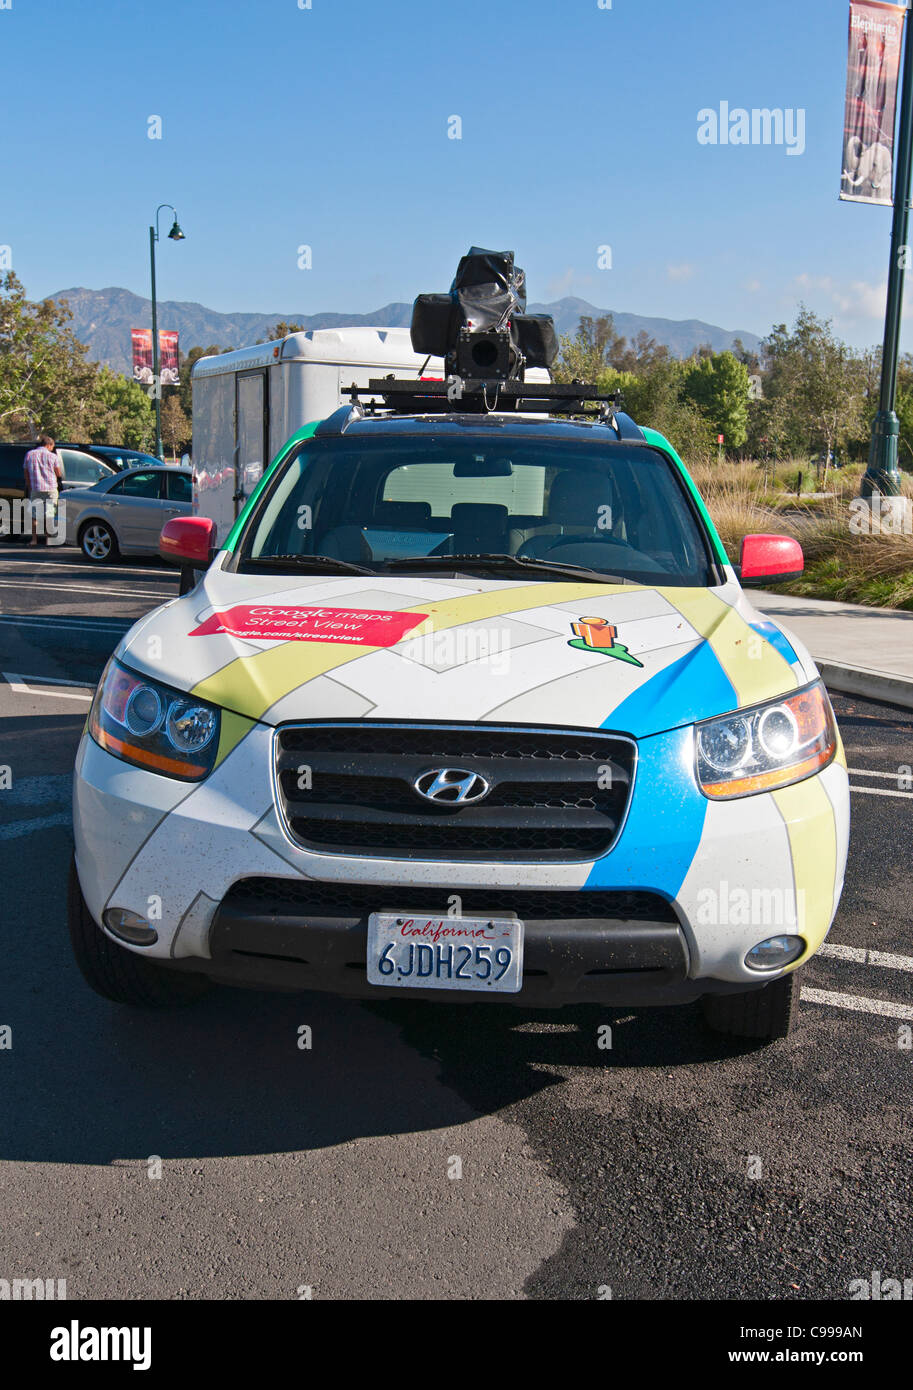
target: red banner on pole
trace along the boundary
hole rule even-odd
[[[131,333],[133,364],[133,379],[145,385],[151,385],[153,378],[152,334],[150,329],[132,329]],[[159,330],[159,347],[161,384],[166,386],[179,384],[179,373],[178,350],[179,334],[175,331]]]
[[[132,329],[131,333],[133,364],[133,379],[147,385],[151,385],[153,377],[152,346],[152,335],[150,329]]]
[[[163,331],[159,332],[161,382],[163,386],[177,386],[179,382],[178,347],[179,335],[177,331]]]
[[[892,205],[895,121],[901,45],[905,7],[876,0],[851,0],[844,126],[843,163],[840,199]]]

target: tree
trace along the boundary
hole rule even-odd
[[[561,340],[559,356],[552,373],[555,380],[566,382],[576,380],[595,382],[599,376],[607,370],[618,365],[617,359],[624,351],[627,340],[615,332],[611,314],[594,320],[591,316],[581,316],[576,336],[564,335]]]
[[[624,408],[638,421],[656,429],[665,436],[688,463],[709,462],[713,456],[711,427],[699,407],[683,393],[686,365],[670,355],[658,358],[624,387]]]
[[[565,335],[561,340],[560,358],[553,371],[556,380],[565,381],[574,380],[595,381],[608,370],[613,369],[618,372],[639,374],[670,358],[669,349],[641,330],[632,342],[616,332],[612,314],[596,318],[581,316],[576,336]]]
[[[758,373],[760,366],[760,358],[757,352],[745,346],[740,336],[732,340],[731,350],[734,356],[748,368],[750,374]]]
[[[18,277],[11,271],[0,277],[0,431],[8,436],[29,437],[40,427],[62,437],[90,437],[100,411],[94,393],[96,365],[85,361],[87,349],[66,326],[72,316],[65,301],[30,302]]]
[[[684,392],[686,397],[694,401],[717,434],[723,434],[726,446],[731,449],[740,449],[747,439],[749,374],[747,366],[738,360],[730,350],[712,354],[691,363],[686,372],[684,380]]]
[[[631,343],[615,331],[611,315],[598,319],[582,318],[576,335],[562,337],[560,355],[552,370],[554,380],[567,382],[576,378],[594,382],[603,393],[621,390],[623,409],[642,422],[656,428],[667,437],[676,449],[691,461],[706,461],[711,457],[710,427],[698,407],[683,395],[684,366],[664,345],[659,344],[642,330]]]
[[[659,364],[672,358],[669,349],[666,345],[660,344],[644,330],[640,330],[630,345],[623,348],[614,355],[612,364],[620,370],[636,373],[649,372]]]
[[[96,442],[114,444],[147,451],[151,448],[154,438],[154,417],[151,399],[139,383],[103,365],[97,373],[94,394],[99,410],[92,437]]]
[[[191,422],[182,408],[178,393],[167,394],[163,402],[161,416],[162,442],[171,451],[173,458],[191,439]]]
[[[285,321],[279,321],[269,333],[265,342],[276,341],[297,332],[305,331],[305,325],[298,323],[289,323]]]
[[[181,352],[179,364],[179,399],[182,410],[188,419],[192,421],[192,393],[191,372],[196,361],[203,357],[218,355],[231,350],[217,345],[211,345],[207,347],[195,346],[186,355]]]
[[[867,395],[871,364],[865,357],[857,357],[850,348],[833,334],[830,320],[822,320],[803,305],[791,330],[784,324],[776,325],[762,345],[765,369],[763,402],[759,402],[758,418],[764,425],[763,432],[776,441],[778,452],[785,448],[795,453],[822,448],[828,461],[834,448],[857,442],[863,433],[871,396]]]

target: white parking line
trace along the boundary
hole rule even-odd
[[[72,816],[70,811],[66,811],[47,816],[0,825],[0,841],[15,839],[53,828],[72,825]]]
[[[21,590],[57,590],[70,593],[84,593],[93,594],[99,597],[108,596],[97,586],[82,585],[67,583],[41,582],[34,580],[28,580],[0,579],[0,587],[11,587]],[[162,599],[162,590],[150,591],[135,590],[118,587],[117,592],[118,598],[125,597],[148,597]]]
[[[120,622],[132,625],[135,620],[128,616],[97,617],[90,614],[74,615],[65,613],[51,614],[24,614],[6,613],[0,615],[0,622],[17,623],[28,623],[41,626],[55,627],[61,624],[89,628],[108,627]]]
[[[848,772],[851,777],[860,777],[879,778],[897,783],[897,790],[850,785],[850,791],[861,794],[896,797],[913,797],[913,791],[902,789],[900,785],[903,780],[909,788],[909,772],[903,772],[899,770],[895,772],[855,768],[848,768]]]
[[[13,692],[18,694],[41,695],[62,699],[80,700],[90,702],[94,697],[94,688],[76,683],[57,679],[32,677],[26,678],[17,673],[0,672],[2,678]],[[60,689],[59,686],[67,686],[71,690],[78,690],[82,693],[69,693]],[[38,686],[28,684],[26,680],[40,682]],[[40,685],[48,685],[53,688],[42,689]]]
[[[884,1017],[904,1019],[913,1019],[913,1006],[835,991],[817,989],[803,986],[800,993],[801,1000]],[[913,972],[913,958],[866,948],[860,948],[838,943],[825,942],[819,949],[818,954],[823,956],[869,966]]]
[[[803,1001],[831,1006],[848,1010],[865,1012],[884,1017],[913,1020],[913,1006],[902,1005],[887,1001],[862,997],[807,987],[802,987],[800,996]]]
[[[849,775],[859,776],[878,777],[898,781],[903,777],[905,780],[909,777],[910,773],[893,772],[854,768],[848,768]]]
[[[889,797],[905,799],[909,799],[913,798],[913,792],[907,791],[895,791],[879,788],[862,787],[850,785],[849,790],[854,793]]]
[[[116,634],[122,637],[135,620],[126,617],[121,625],[117,625],[111,620],[84,618],[79,619],[61,615],[50,617],[6,614],[0,616],[0,624],[9,624],[35,627],[46,630],[61,631],[77,630],[84,633],[93,632],[105,635]]]
[[[175,572],[167,569],[123,567],[108,565],[92,570],[87,564],[74,561],[64,561],[34,560],[30,557],[20,557],[20,563],[31,563],[36,564],[43,568],[49,567],[75,569],[86,575],[93,572],[97,574],[100,580],[106,576],[121,574],[131,576],[139,574],[157,576],[163,579],[172,579],[176,577]]]
[[[0,806],[5,807],[11,805],[44,808],[53,805],[61,806],[70,804],[72,797],[72,774],[46,774],[13,778],[10,785],[0,790]]]
[[[851,961],[857,963],[877,966],[885,968],[913,971],[913,958],[873,950],[826,942],[819,949],[817,954]]]

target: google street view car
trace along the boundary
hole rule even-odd
[[[798,995],[795,973],[823,943],[842,892],[849,822],[846,762],[827,693],[805,648],[749,604],[742,585],[781,579],[802,569],[801,549],[786,536],[746,536],[735,570],[680,457],[662,434],[634,422],[593,385],[529,382],[526,369],[550,365],[557,347],[551,322],[525,314],[525,286],[511,254],[473,250],[461,263],[450,294],[418,298],[411,331],[415,350],[444,358],[443,380],[375,378],[327,418],[301,427],[275,456],[229,533],[216,542],[213,520],[199,515],[169,521],[160,548],[184,568],[186,592],[140,619],[115,650],[99,685],[77,756],[69,923],[76,959],[92,988],[119,1003],[161,1005],[195,997],[210,981],[266,988],[323,990],[363,997],[496,1000],[532,1007],[594,1002],[627,1006],[701,1002],[711,1027],[740,1036],[770,1040],[790,1031]]]

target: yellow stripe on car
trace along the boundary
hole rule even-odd
[[[790,968],[795,968],[816,951],[829,930],[834,911],[834,890],[837,856],[837,838],[833,807],[819,777],[812,777],[773,793],[774,799],[784,819],[789,838],[800,931],[807,943],[806,951]]]
[[[253,726],[255,721],[244,716],[236,714],[229,710],[222,712],[219,743],[214,768],[218,766],[234,749],[246,735]]]
[[[705,590],[689,588],[669,588],[658,587],[657,591],[705,638],[736,693],[738,706],[758,703],[798,687],[799,681],[789,662],[767,641],[760,636],[732,606]]]

